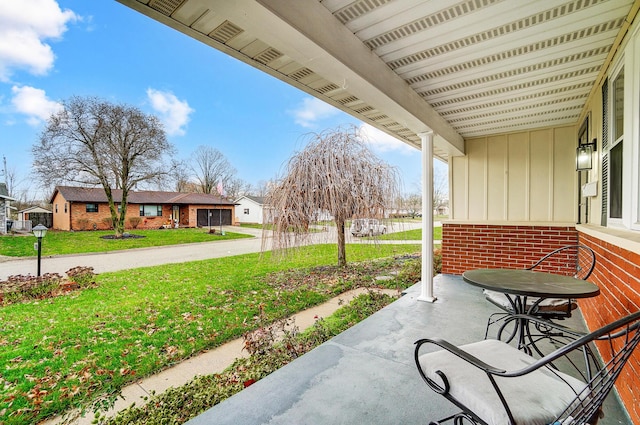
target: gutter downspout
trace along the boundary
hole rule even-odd
[[[417,300],[424,301],[433,302],[437,299],[433,293],[433,141],[434,133],[431,131],[418,134],[420,135],[422,147],[422,227],[423,231],[422,236],[422,256],[421,279],[421,293]]]

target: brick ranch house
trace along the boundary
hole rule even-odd
[[[155,191],[130,191],[129,195],[124,228],[153,229],[175,225],[174,220],[178,220],[178,227],[202,227],[223,225],[232,225],[232,219],[235,215],[235,203],[210,194]],[[102,188],[93,188],[58,186],[50,198],[53,214],[53,230],[105,230],[111,228],[109,207],[106,195]],[[122,190],[113,190],[114,200],[118,205],[122,196]]]

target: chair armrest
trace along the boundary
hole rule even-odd
[[[507,372],[504,369],[496,368],[484,362],[445,340],[438,338],[424,338],[415,342],[416,346],[414,354],[416,362],[418,361],[419,353],[421,346],[428,343],[436,345],[448,351],[478,368],[488,373],[497,374],[502,374]]]
[[[520,320],[525,320],[531,323],[535,324],[539,324],[558,331],[570,336],[573,340],[583,337],[588,334],[587,333],[573,329],[541,317],[536,316],[527,314],[518,314],[509,316],[505,321]]]

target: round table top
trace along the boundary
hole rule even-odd
[[[586,298],[596,296],[600,293],[599,287],[590,282],[569,276],[560,275],[549,273],[518,269],[477,269],[464,272],[462,276],[467,283],[486,289],[506,293],[525,296],[563,298]]]

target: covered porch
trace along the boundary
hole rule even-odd
[[[420,338],[438,336],[459,345],[482,339],[487,318],[496,308],[486,301],[480,289],[466,284],[459,275],[439,275],[433,280],[439,299],[433,303],[419,302],[420,290],[419,283],[408,289],[400,299],[357,325],[192,420],[188,425],[249,424],[332,424],[425,424],[457,411],[453,405],[427,387],[418,374],[413,358],[414,342]],[[604,407],[605,417],[599,421],[599,425],[628,424],[632,423],[615,394],[611,392]],[[577,312],[566,323],[577,329],[586,329],[581,313]]]
[[[435,289],[431,283],[432,160],[448,162],[450,218],[443,226],[443,272],[454,275],[475,267],[518,267],[562,245],[582,243],[596,251],[598,266],[589,280],[599,286],[602,295],[581,305],[588,328],[592,330],[640,308],[640,173],[640,0],[493,1],[365,0],[117,0],[122,3],[198,41],[249,64],[422,151],[423,249],[421,300],[436,302],[432,306],[415,304],[414,309],[434,309],[433,315],[414,310],[404,326],[427,332],[433,324],[442,336],[463,338],[462,329],[477,337],[476,323],[462,290],[450,294],[440,281]],[[623,376],[617,387],[634,423],[640,423],[636,376]],[[353,405],[366,402],[373,419],[380,415],[378,406],[389,385],[370,385],[370,392],[378,387],[379,393],[357,398]],[[426,408],[420,403],[395,404],[391,423],[402,423],[398,415]],[[388,335],[371,332],[363,345],[382,348],[390,344]],[[381,375],[376,367],[361,370],[370,382]],[[345,397],[324,401],[341,406],[353,399]],[[579,152],[587,152],[588,166],[578,166]],[[408,390],[406,398],[416,397],[419,386]],[[636,371],[640,362],[636,355],[629,364]],[[266,397],[255,409],[269,409]]]

